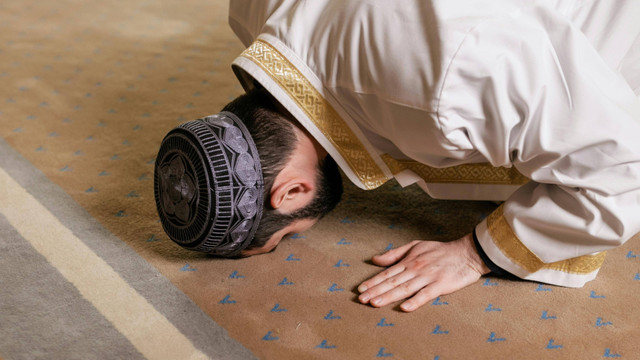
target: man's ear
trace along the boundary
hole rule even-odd
[[[287,214],[304,207],[310,203],[314,195],[314,184],[308,180],[300,177],[289,179],[288,181],[276,184],[272,188],[270,201],[271,205],[274,209],[278,209],[282,213]]]

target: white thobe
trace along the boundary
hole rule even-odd
[[[352,182],[364,189],[373,189],[394,176],[402,186],[417,183],[434,198],[454,199],[507,200],[494,212],[474,229],[483,250],[496,265],[522,278],[576,288],[595,277],[604,259],[604,251],[620,245],[640,231],[640,37],[640,0],[595,1],[567,0],[393,0],[346,1],[342,0],[231,0],[229,24],[247,48],[234,62],[234,70],[247,90],[259,83],[275,97],[333,157]]]

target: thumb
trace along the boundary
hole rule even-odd
[[[379,266],[389,266],[401,260],[419,241],[417,240],[399,247],[388,251],[380,255],[376,255],[372,257],[372,262]]]

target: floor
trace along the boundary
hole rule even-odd
[[[6,359],[85,358],[365,359],[383,357],[398,359],[555,359],[638,358],[640,331],[640,242],[637,238],[609,253],[598,278],[581,289],[567,289],[529,282],[487,277],[462,291],[442,297],[408,315],[393,306],[376,309],[357,303],[355,287],[380,270],[368,261],[373,255],[415,239],[451,240],[463,235],[495,208],[495,203],[481,202],[435,201],[413,187],[402,189],[394,181],[368,193],[347,184],[344,201],[314,228],[285,240],[274,253],[241,260],[221,260],[180,249],[164,235],[155,210],[152,185],[154,155],[164,134],[179,123],[218,112],[224,104],[242,93],[229,64],[244,49],[227,26],[227,1],[164,2],[135,0],[128,2],[63,0],[55,2],[0,2],[0,251],[0,357]]]

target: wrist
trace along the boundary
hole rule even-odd
[[[473,234],[469,233],[462,238],[468,253],[469,261],[470,265],[481,275],[489,274],[491,270],[483,260],[480,254],[480,251],[477,247],[477,245],[474,240]]]

